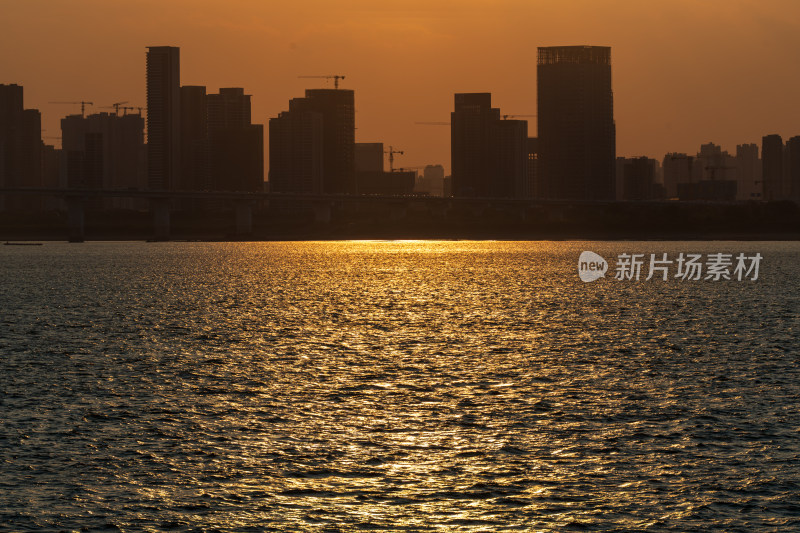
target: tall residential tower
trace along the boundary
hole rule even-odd
[[[180,165],[180,65],[178,47],[162,46],[158,47],[148,47],[147,58],[147,124],[148,184],[149,188],[166,190],[175,189],[179,187]]]
[[[542,197],[555,199],[610,200],[615,199],[615,127],[613,112],[610,47],[587,46],[538,47],[537,87],[538,91],[538,171],[543,188]]]
[[[354,91],[343,89],[308,89],[304,98],[295,98],[289,101],[289,111],[280,113],[278,117],[270,119],[270,190],[278,192],[313,192],[354,194],[358,192],[355,168],[355,144]]]
[[[493,108],[491,104],[491,93],[455,93],[454,98],[454,110],[451,114],[451,158],[453,195],[459,197],[526,197],[528,149],[527,122],[518,120],[502,120],[499,108]]]

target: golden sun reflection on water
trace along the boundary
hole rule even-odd
[[[343,531],[359,529],[427,531],[588,530],[730,530],[790,530],[797,481],[798,373],[794,282],[796,249],[756,244],[770,260],[761,284],[582,283],[575,272],[578,253],[590,249],[606,257],[623,250],[675,252],[688,244],[674,243],[358,242],[316,243],[165,243],[154,246],[90,245],[79,254],[53,247],[48,256],[5,261],[17,282],[2,286],[15,317],[4,322],[2,388],[7,416],[0,434],[15,452],[3,454],[0,481],[19,487],[28,475],[43,482],[25,492],[32,519],[4,492],[0,493],[0,518],[23,529],[103,528],[108,522],[122,530],[259,530]],[[76,281],[69,286],[54,283],[48,264]],[[713,251],[745,244],[692,243],[693,248]],[[777,509],[772,518],[752,517],[752,506]]]

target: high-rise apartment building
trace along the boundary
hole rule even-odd
[[[776,134],[772,134],[762,137],[762,169],[763,191],[763,199],[768,201],[784,199],[784,148],[782,137]]]
[[[251,95],[245,94],[243,88],[221,88],[218,94],[207,94],[208,116],[208,135],[210,150],[211,184],[212,190],[259,192],[263,191],[263,125],[251,123]]]
[[[453,195],[457,197],[523,197],[526,191],[528,154],[527,121],[501,119],[500,109],[491,107],[491,93],[456,93],[454,99],[454,110],[451,114],[451,155]]]
[[[190,191],[207,191],[212,190],[210,167],[210,154],[208,134],[208,106],[206,90],[206,86],[181,86],[180,91],[180,141],[181,167],[179,185],[178,189]]]
[[[290,109],[303,110],[316,111],[322,115],[323,141],[323,192],[328,193],[357,193],[355,170],[355,122],[354,91],[341,89],[310,89],[305,91],[305,98],[291,100]]]
[[[341,89],[310,89],[305,91],[305,97],[290,100],[289,110],[270,120],[270,191],[314,192],[318,185],[322,192],[330,194],[340,193],[353,194],[358,192],[355,168],[355,146],[354,91]]]
[[[182,86],[180,92],[181,96],[180,103],[181,110],[180,125],[181,166],[180,183],[183,190],[228,191],[263,192],[263,125],[251,124],[251,96],[244,93],[244,88],[221,88],[218,94],[207,94],[205,86]]]
[[[0,84],[0,187],[41,187],[42,171],[41,115],[38,109],[24,109],[23,100],[23,87],[15,84]],[[19,198],[0,198],[0,209],[27,210],[38,208],[40,203],[38,199],[18,197]]]
[[[178,47],[161,46],[147,48],[147,126],[148,184],[151,189],[173,190],[180,187],[180,64]]]
[[[272,192],[318,194],[322,192],[323,169],[322,165],[323,143],[323,117],[321,113],[309,110],[296,110],[281,112],[278,116],[269,120],[269,187]]]
[[[737,173],[737,200],[760,200],[762,197],[762,168],[758,145],[752,143],[737,145],[736,150],[735,164]]]
[[[80,115],[69,115],[61,120],[62,142],[62,152],[65,159],[65,183],[68,188],[137,189],[146,188],[146,182],[144,132],[144,119],[138,114],[127,114],[121,117],[114,113],[99,113],[86,116]],[[132,208],[136,204],[129,199],[115,198],[96,203],[109,208]]]
[[[543,187],[544,197],[557,199],[610,200],[615,199],[615,125],[613,115],[613,102],[610,47],[590,46],[539,47],[537,71],[538,136],[539,142],[538,171]]]
[[[784,197],[800,203],[800,136],[793,136],[787,140],[785,145],[784,166]]]

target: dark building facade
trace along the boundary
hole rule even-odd
[[[35,109],[24,109],[23,87],[15,84],[6,85],[0,84],[0,187],[40,187],[42,182],[42,160],[41,113]],[[0,198],[0,208],[17,209],[23,210],[39,208],[39,199],[21,198]]]
[[[455,106],[451,116],[451,160],[453,197],[524,197],[526,188],[528,154],[527,121],[501,120],[500,109],[491,107],[491,93],[456,93],[454,99]]]
[[[263,126],[251,123],[251,95],[244,94],[244,88],[221,88],[218,94],[207,94],[208,112],[208,135],[210,150],[211,184],[212,190],[258,192],[263,191]]]
[[[620,199],[627,201],[643,201],[664,199],[665,193],[663,185],[656,182],[658,164],[656,160],[642,156],[643,157],[625,158],[616,158],[617,171],[621,178],[621,189]]]
[[[322,190],[323,169],[322,165],[323,143],[323,118],[321,113],[308,110],[302,111],[284,111],[276,117],[269,120],[269,180],[270,192],[320,194]]]
[[[458,197],[491,197],[489,185],[492,175],[490,140],[492,124],[500,120],[500,110],[491,106],[491,93],[456,93],[454,99],[455,106],[451,116],[451,161],[453,196]]]
[[[151,189],[172,190],[180,188],[180,66],[179,47],[160,46],[147,48],[147,122],[148,184]]]
[[[208,108],[206,86],[182,86],[180,90],[180,149],[181,155],[180,190],[208,191],[212,189],[210,169],[210,157],[208,133]]]
[[[751,143],[737,145],[736,150],[735,163],[737,174],[737,200],[760,200],[763,194],[762,179],[762,165],[758,145]]]
[[[524,120],[500,120],[493,123],[492,131],[492,168],[494,176],[489,188],[490,197],[522,198],[530,196],[527,186],[528,178],[527,168],[528,160],[528,123]]]
[[[613,112],[610,47],[587,46],[538,47],[537,81],[538,129],[539,148],[538,169],[543,187],[543,197],[554,199],[613,200],[615,196],[615,127]]]
[[[784,148],[782,136],[775,134],[762,137],[762,169],[763,191],[763,199],[769,201],[784,199]]]
[[[23,92],[23,86],[12,84],[10,85],[0,85],[0,184],[7,187],[38,187],[41,183],[41,115],[38,109],[24,109]]]
[[[128,114],[121,116],[111,113],[99,113],[86,116],[80,115],[71,115],[61,119],[62,141],[62,153],[65,160],[64,184],[70,188],[141,189],[147,187],[145,162],[144,127],[144,119],[138,114]],[[117,198],[94,203],[96,207],[117,208],[134,208],[135,203],[131,199]]]
[[[305,91],[305,97],[289,100],[289,110],[270,120],[270,190],[277,192],[313,192],[318,186],[323,193],[333,194],[339,193],[352,194],[358,193],[355,166],[355,146],[354,91],[339,89],[310,89]]]
[[[383,172],[384,168],[384,148],[383,143],[355,143],[355,168],[356,172]]]
[[[410,195],[414,194],[417,178],[417,171],[406,171],[396,170],[387,172],[383,171],[364,171],[357,173],[359,194],[372,195]]]
[[[785,148],[784,167],[786,197],[800,204],[800,136],[793,136],[786,141]]]
[[[322,164],[323,168],[323,192],[328,193],[357,193],[355,170],[355,146],[354,91],[339,89],[306,89],[305,98],[293,99],[290,103],[290,110],[303,110],[314,111],[322,115],[323,140]]]
[[[525,197],[529,197],[538,198],[542,197],[541,184],[539,183],[538,162],[538,137],[528,137],[527,142],[528,150],[527,155],[528,159],[527,168],[527,177],[525,189],[526,191]]]
[[[221,88],[218,94],[207,94],[205,86],[182,86],[180,92],[180,136],[181,158],[180,188],[184,190],[229,191],[259,192],[263,191],[263,126],[251,124],[251,96],[244,93],[244,88]]]

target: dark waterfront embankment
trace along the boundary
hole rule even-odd
[[[408,200],[392,205],[332,205],[326,209],[323,220],[312,209],[258,208],[253,210],[251,228],[245,232],[237,231],[235,211],[225,208],[192,211],[173,210],[169,218],[169,239],[174,240],[328,240],[351,239],[489,239],[512,240],[571,239],[611,240],[800,240],[800,208],[792,202],[712,203],[689,202],[615,203],[569,203],[511,208],[494,206],[489,202],[459,203],[441,209],[431,209],[423,202]],[[94,211],[86,209],[84,221],[85,240],[145,240],[155,237],[153,215],[143,211]],[[0,213],[0,240],[67,240],[69,236],[68,214],[58,211]]]

